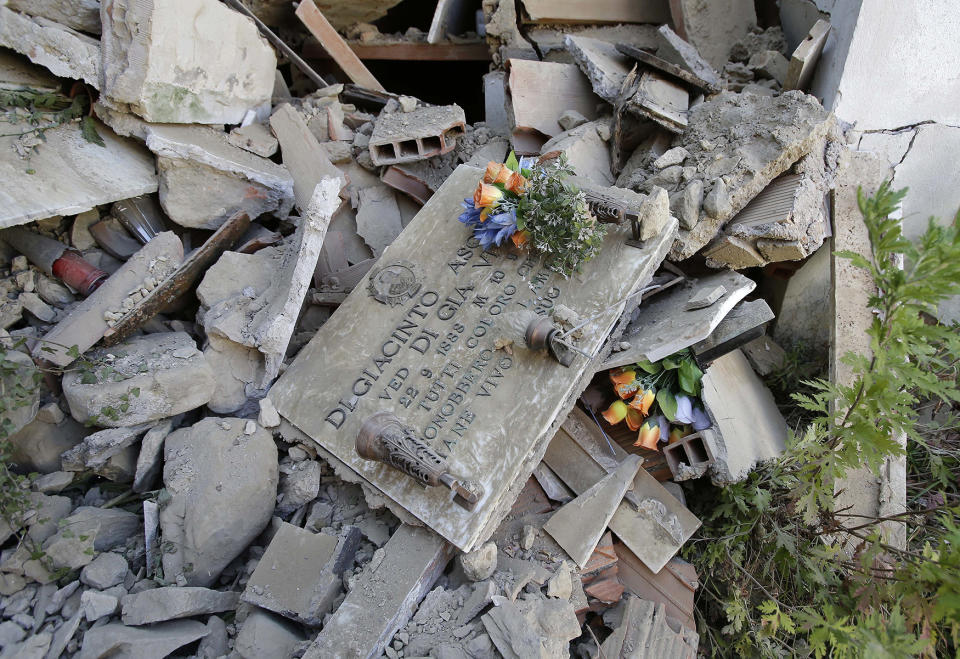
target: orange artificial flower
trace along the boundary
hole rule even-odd
[[[614,384],[614,389],[620,398],[625,400],[631,398],[638,390],[640,385],[639,381],[634,380],[628,383],[618,384]]]
[[[640,394],[636,395],[629,404],[630,407],[640,412],[644,416],[646,416],[655,399],[655,394],[651,389],[647,389]]]
[[[631,384],[636,378],[636,371],[619,369],[613,369],[609,371],[609,376],[611,381],[614,385],[621,384]]]
[[[526,186],[527,180],[520,174],[512,171],[505,184],[507,190],[516,194],[521,194]]]
[[[490,207],[502,198],[504,194],[502,190],[492,185],[480,183],[477,188],[474,194],[473,200],[476,208]]]
[[[518,231],[511,235],[511,239],[514,244],[517,248],[522,248],[526,247],[529,241],[529,233],[525,230],[521,231]]]
[[[482,181],[485,183],[493,183],[500,171],[504,166],[503,164],[491,161],[487,165]]]
[[[606,421],[612,425],[615,425],[622,421],[627,415],[628,408],[623,401],[615,401],[606,411],[602,412],[602,415]]]
[[[635,432],[639,430],[643,422],[644,415],[636,409],[629,405],[628,405],[626,417],[627,426],[630,430]]]
[[[660,428],[656,419],[647,419],[640,428],[637,439],[632,446],[641,446],[650,450],[658,450],[657,446],[660,436]]]
[[[690,434],[689,427],[685,426],[674,426],[671,430],[669,434],[669,438],[668,443],[671,444],[675,443],[687,435]]]

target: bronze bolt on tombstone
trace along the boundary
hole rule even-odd
[[[454,501],[463,508],[472,511],[483,496],[483,489],[478,483],[450,474],[446,460],[442,457],[417,435],[412,427],[404,425],[396,416],[389,412],[378,412],[367,418],[363,423],[356,439],[355,447],[358,454],[365,459],[384,463],[408,475],[424,486],[444,485],[454,492]]]

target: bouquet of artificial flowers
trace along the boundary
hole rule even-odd
[[[512,152],[505,163],[489,163],[472,199],[464,199],[465,210],[457,219],[472,228],[483,249],[501,245],[509,238],[517,248],[531,249],[544,254],[546,267],[567,277],[598,253],[607,229],[591,213],[583,193],[573,186],[564,182],[564,178],[574,173],[563,156],[524,168]]]
[[[640,432],[634,445],[657,451],[658,442],[675,441],[693,432],[709,428],[711,423],[699,400],[702,374],[688,350],[654,363],[647,361],[610,370],[609,377],[619,398],[602,415],[612,426],[625,420],[630,430]]]

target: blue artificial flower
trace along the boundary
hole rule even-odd
[[[712,424],[708,416],[705,411],[696,406],[693,410],[693,426],[695,431],[701,431],[711,427]]]
[[[480,225],[481,223],[480,217],[483,210],[482,208],[475,208],[472,199],[466,199],[461,203],[466,210],[457,219],[468,226],[476,227]]]
[[[669,437],[669,423],[667,419],[664,415],[658,415],[655,419],[658,425],[660,430],[659,441],[664,442],[668,441]]]
[[[679,393],[676,397],[677,409],[675,415],[675,421],[682,424],[692,424],[694,421],[693,407],[691,399],[685,395]]]
[[[494,245],[500,245],[517,231],[516,210],[511,208],[510,210],[490,216],[485,221],[474,224],[474,235],[479,241],[482,248],[487,249]]]

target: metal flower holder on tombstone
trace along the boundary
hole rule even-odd
[[[551,438],[606,355],[609,335],[623,331],[617,322],[628,299],[648,283],[675,239],[678,224],[672,218],[661,233],[637,247],[626,245],[632,231],[625,225],[600,226],[591,217],[580,218],[592,230],[586,244],[591,259],[554,261],[557,252],[517,248],[507,234],[482,243],[471,225],[454,222],[465,198],[473,194],[485,171],[461,165],[431,198],[275,384],[269,395],[280,414],[319,444],[320,452],[354,473],[341,472],[385,494],[392,508],[413,515],[465,552],[487,539],[509,510],[518,491],[541,458]],[[529,175],[509,170],[527,180],[516,206],[518,225],[528,201],[541,203],[528,191],[538,189],[536,168]],[[570,350],[550,346],[561,317],[583,326],[563,338]],[[573,203],[582,208],[584,197],[568,188]]]

